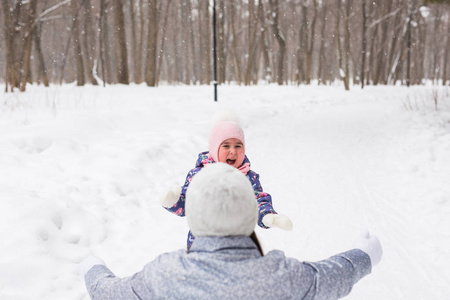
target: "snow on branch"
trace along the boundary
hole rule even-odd
[[[63,6],[71,2],[73,0],[65,0],[47,9],[40,14],[35,20],[33,24],[34,25],[38,22],[42,21],[46,15],[56,10],[62,6]]]
[[[371,29],[373,27],[386,19],[387,19],[394,16],[399,12],[401,8],[397,8],[396,10],[390,13],[385,15],[381,18],[377,20],[376,20],[370,24],[367,28],[367,29]]]

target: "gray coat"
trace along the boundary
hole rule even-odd
[[[85,276],[87,289],[92,299],[338,299],[348,294],[356,282],[371,272],[371,264],[369,256],[361,250],[354,249],[315,263],[301,262],[295,259],[285,257],[283,252],[274,250],[262,257],[251,238],[243,237],[198,237],[193,244],[189,253],[184,250],[163,254],[145,266],[143,270],[128,278],[118,278],[105,266],[97,265],[91,268]]]

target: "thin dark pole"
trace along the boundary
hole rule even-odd
[[[213,57],[214,63],[214,101],[217,101],[217,51],[216,32],[216,17],[215,0],[213,0],[213,53],[214,59]]]

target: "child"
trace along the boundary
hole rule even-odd
[[[204,167],[209,164],[219,162],[228,164],[240,170],[249,180],[253,187],[258,207],[259,216],[258,219],[258,225],[263,228],[278,227],[285,230],[292,230],[292,223],[288,217],[276,213],[273,207],[271,196],[264,192],[259,180],[259,175],[250,169],[250,162],[245,153],[245,142],[243,130],[239,124],[233,120],[223,120],[216,123],[210,132],[209,139],[209,151],[201,152],[198,157],[195,168],[189,171],[183,186],[167,193],[167,194],[161,201],[162,206],[171,212],[181,217],[185,216],[185,202],[186,192],[193,177]],[[189,249],[195,237],[189,231],[187,242],[187,248]]]

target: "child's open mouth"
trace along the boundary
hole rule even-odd
[[[237,160],[228,159],[227,158],[226,163],[230,165],[234,165],[236,161]]]

